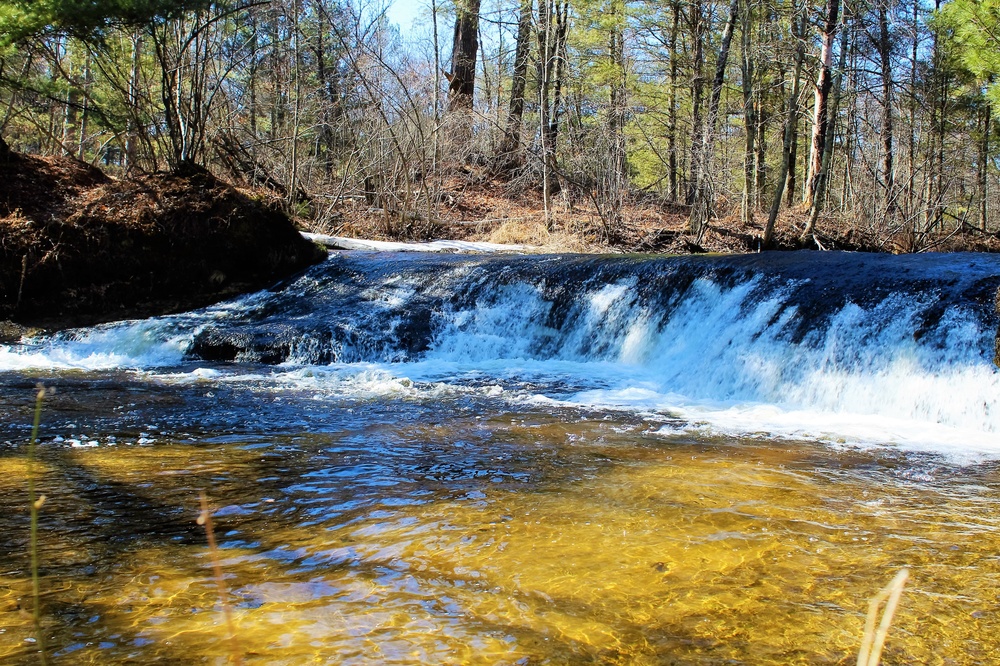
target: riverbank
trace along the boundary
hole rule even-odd
[[[182,173],[156,173],[115,181],[97,168],[71,158],[46,158],[7,152],[0,156],[0,258],[0,319],[24,326],[59,328],[187,310],[267,286],[325,258],[326,252],[301,236],[290,219],[275,206],[224,183],[203,169],[192,168]]]
[[[531,246],[547,252],[655,253],[670,254],[718,253],[730,254],[760,251],[767,211],[755,211],[749,223],[742,219],[739,200],[720,195],[713,218],[701,240],[688,232],[689,208],[651,193],[636,193],[624,198],[619,212],[601,209],[583,188],[567,185],[551,199],[547,222],[541,188],[492,175],[487,167],[462,165],[421,194],[388,200],[372,194],[346,192],[338,197],[313,201],[312,218],[297,220],[308,231],[326,235],[393,242],[404,241],[450,240]],[[815,233],[802,238],[809,211],[793,208],[782,210],[776,222],[771,250],[840,250],[901,254],[917,252],[1000,252],[1000,234],[984,231],[973,225],[954,220],[937,230],[917,231],[901,222],[888,233],[834,211],[819,218]]]
[[[281,210],[281,200],[265,190],[239,189],[193,166],[183,173],[157,173],[115,180],[94,166],[66,157],[39,157],[0,150],[0,269],[0,340],[15,340],[32,327],[55,329],[189,310],[267,286],[325,258],[324,250],[300,235],[296,227],[324,237],[393,243],[433,239],[453,252],[472,247],[512,247],[524,252],[629,252],[675,254],[709,253],[734,254],[760,251],[763,220],[760,215],[748,223],[727,212],[724,200],[701,240],[687,233],[687,208],[648,197],[626,200],[612,229],[604,212],[568,187],[555,197],[546,217],[540,191],[503,182],[482,169],[458,170],[440,183],[432,205],[418,211],[398,210],[349,193],[320,207],[300,207],[311,215],[293,220]],[[834,249],[870,252],[945,251],[1000,251],[999,235],[966,226],[921,239],[901,232],[885,238],[841,220],[822,219],[816,236],[801,241],[802,215],[793,211],[784,213],[776,227],[775,250]]]

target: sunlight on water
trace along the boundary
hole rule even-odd
[[[40,517],[41,616],[50,664],[226,663],[236,649],[228,642],[224,608],[232,607],[240,652],[250,664],[854,664],[869,601],[903,567],[912,572],[883,655],[883,664],[989,665],[1000,650],[1000,374],[993,363],[1000,262],[995,256],[884,257],[831,253],[703,258],[358,256],[340,253],[287,284],[201,311],[34,337],[0,351],[0,664],[39,664],[32,601],[26,456],[35,385],[59,386],[46,400],[35,470],[46,498]],[[195,523],[201,491],[211,498],[226,592],[220,601],[205,531]]]
[[[868,600],[900,567],[911,567],[912,577],[888,643],[884,663],[986,664],[999,652],[1000,492],[993,467],[959,468],[858,451],[837,452],[811,445],[654,437],[646,425],[516,414],[488,419],[458,418],[411,423],[404,428],[374,423],[338,434],[276,437],[271,442],[215,441],[74,449],[51,444],[42,447],[44,506],[42,543],[44,620],[56,663],[191,662],[224,663],[230,653],[203,535],[195,524],[198,488],[209,487],[240,647],[251,663],[483,663],[753,664],[850,663],[859,643]],[[25,473],[22,448],[0,456],[3,533],[19,535],[2,551],[0,661],[33,664],[30,589],[26,566],[26,514],[14,489]]]

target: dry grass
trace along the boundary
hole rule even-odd
[[[891,582],[870,601],[863,640],[857,662],[858,666],[878,666],[890,626],[901,596],[904,587],[909,577],[909,570],[904,568],[898,572]],[[879,608],[885,604],[880,623],[876,630],[876,624]]]
[[[215,581],[229,636],[230,651],[229,661],[237,666],[241,666],[243,662],[242,655],[236,630],[231,606],[228,601],[228,590],[224,580],[213,524],[206,494],[203,490],[200,494],[200,512],[196,522],[205,529],[213,571],[213,576]]]
[[[47,497],[43,494],[36,497],[35,472],[36,447],[40,422],[43,401],[47,391],[43,386],[39,386],[36,395],[33,425],[28,450],[28,479],[30,510],[30,546],[32,593],[33,604],[32,613],[40,663],[45,666],[47,662],[44,630],[42,626],[40,601],[41,597],[40,586],[38,537],[39,517],[39,512]]]
[[[532,246],[541,252],[597,252],[605,248],[588,241],[582,236],[563,229],[554,231],[548,230],[543,218],[534,219],[515,219],[502,222],[494,229],[475,240],[484,240],[491,243],[522,245]]]

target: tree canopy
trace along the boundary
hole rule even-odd
[[[206,0],[187,0],[178,2],[173,0],[0,0],[0,44],[12,44],[29,37],[47,34],[62,34],[84,39],[95,36],[113,27],[134,26],[179,16],[188,10],[207,5]]]
[[[952,0],[943,6],[938,17],[939,25],[947,31],[950,46],[961,65],[981,81],[986,83],[993,82],[1000,74],[1000,0]],[[1000,90],[992,88],[991,95],[996,101],[1000,101]],[[1000,112],[1000,104],[996,109]]]
[[[848,234],[885,249],[910,250],[933,246],[935,237],[972,229],[994,234],[992,209],[1000,205],[995,114],[1000,112],[1000,41],[1000,0],[949,0],[939,11],[927,0],[426,0],[422,22],[403,34],[387,21],[383,5],[365,0],[279,0],[227,4],[190,0],[0,0],[0,125],[11,149],[77,157],[127,172],[194,163],[279,193],[287,203],[325,225],[358,199],[380,214],[384,233],[431,233],[449,205],[448,179],[475,166],[509,182],[512,191],[541,191],[547,228],[553,225],[552,210],[586,210],[585,234],[616,243],[635,234],[634,216],[684,216],[699,233],[723,219],[736,221],[743,236],[768,242],[775,224],[811,245],[825,247],[824,230],[836,223]]]

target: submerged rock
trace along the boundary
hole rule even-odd
[[[157,173],[124,180],[111,180],[97,168],[69,158],[42,158],[8,152],[0,161],[0,254],[0,319],[54,328],[189,309],[269,285],[325,258],[327,253],[300,236],[285,213],[222,182],[203,169],[192,167],[179,174]]]

